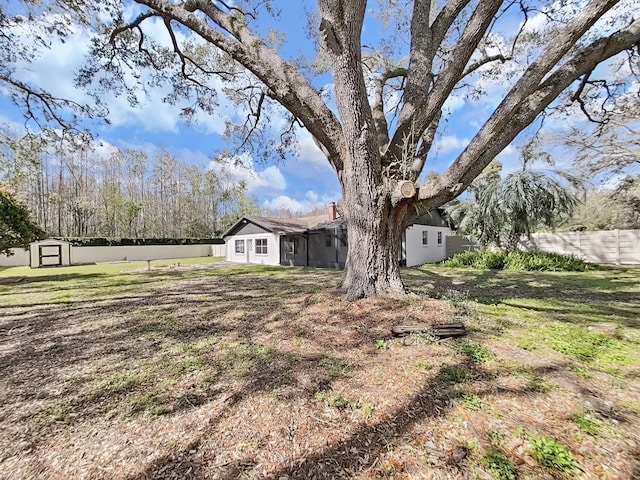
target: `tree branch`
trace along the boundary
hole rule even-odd
[[[208,42],[221,49],[253,74],[270,89],[270,95],[297,117],[317,140],[321,143],[328,154],[330,164],[337,171],[342,169],[342,153],[344,149],[342,133],[342,126],[317,92],[295,67],[282,60],[276,52],[265,44],[262,40],[250,32],[243,21],[223,12],[208,1],[198,0],[187,0],[182,7],[166,0],[136,0],[137,3],[144,5],[153,11],[142,15],[160,15],[174,20],[188,28]],[[196,9],[202,11],[220,30],[214,28],[195,14]],[[230,33],[234,38],[224,34],[221,30]]]
[[[376,82],[375,90],[373,96],[373,100],[371,108],[378,138],[378,143],[381,153],[386,149],[389,141],[388,126],[384,109],[384,88],[388,80],[399,77],[406,77],[408,69],[400,67],[391,70],[386,70]]]
[[[575,81],[592,70],[600,63],[640,43],[640,18],[608,38],[602,38],[579,50],[566,62],[552,73],[541,83],[531,89],[527,95],[514,87],[502,104],[513,104],[516,98],[520,98],[519,102],[507,110],[499,107],[465,149],[438,181],[428,183],[420,187],[419,199],[428,204],[443,204],[453,198],[471,183],[474,178],[528,125],[563,91]],[[549,58],[540,58],[530,68],[548,63]],[[589,28],[584,22],[585,18],[577,18],[577,22],[584,25],[585,31]],[[545,72],[537,71],[536,76],[545,77]],[[553,51],[540,57],[554,56]],[[523,77],[521,81],[526,82],[531,79]],[[563,38],[563,31],[558,35]],[[585,15],[593,14],[592,10]],[[559,40],[553,39],[554,44]]]
[[[473,13],[450,56],[454,61],[448,63],[439,74],[431,90],[416,91],[418,86],[425,87],[424,83],[414,79],[416,92],[411,99],[406,96],[409,92],[409,78],[405,100],[397,127],[389,146],[391,156],[397,158],[401,151],[403,139],[410,128],[415,128],[417,133],[421,135],[438,114],[455,85],[460,79],[465,67],[485,33],[502,2],[501,0],[484,0],[478,4]],[[460,8],[455,16],[451,13],[453,22],[464,6],[456,5]]]
[[[462,79],[463,78],[469,75],[481,67],[487,64],[495,61],[500,60],[501,63],[505,63],[507,60],[511,60],[513,58],[510,56],[505,57],[503,54],[497,54],[495,55],[486,56],[469,65],[462,75]]]

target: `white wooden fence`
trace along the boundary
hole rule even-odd
[[[640,265],[640,230],[611,230],[604,231],[565,232],[561,233],[536,233],[532,235],[530,248],[542,251],[574,255],[590,262],[603,264]]]
[[[131,246],[70,246],[69,256],[71,264],[102,262],[167,259],[212,256],[226,256],[225,244],[199,244],[197,245],[153,245]],[[12,249],[14,255],[10,256],[0,255],[0,266],[25,266],[30,264],[30,257],[29,252],[21,249]]]

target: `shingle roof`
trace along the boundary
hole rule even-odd
[[[255,224],[268,231],[278,234],[286,234],[303,233],[322,224],[329,223],[326,215],[319,215],[306,217],[288,218],[278,218],[249,215],[242,218],[231,227],[223,234],[223,238],[230,235],[245,220]]]

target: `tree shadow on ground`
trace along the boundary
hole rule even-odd
[[[425,294],[440,298],[446,298],[458,294],[461,298],[488,305],[502,304],[524,309],[543,311],[552,315],[557,320],[575,322],[577,318],[583,317],[585,323],[591,323],[587,314],[595,308],[603,316],[615,316],[620,324],[635,328],[640,327],[637,311],[640,306],[638,287],[640,275],[634,273],[614,279],[590,278],[585,275],[570,273],[509,272],[494,270],[457,270],[453,273],[444,269],[412,269],[404,272],[403,276],[410,290],[421,294]],[[557,307],[539,307],[523,304],[518,300],[537,299],[557,305]]]
[[[513,295],[544,299],[550,298],[574,300],[591,299],[606,301],[614,301],[620,298],[627,299],[630,292],[637,290],[640,272],[621,270],[617,278],[609,276],[605,278],[594,277],[599,271],[585,272],[535,272],[492,270],[456,270],[434,267],[435,268],[407,269],[403,271],[403,277],[411,289],[437,292],[446,289],[467,291],[476,299],[488,301],[509,298]]]
[[[63,306],[28,308],[9,319],[0,319],[1,337],[0,372],[3,384],[1,398],[9,412],[0,422],[29,423],[33,446],[58,432],[76,428],[79,423],[97,422],[110,413],[126,418],[155,412],[156,418],[171,418],[199,407],[221,402],[225,407],[211,413],[209,426],[178,448],[167,447],[166,454],[150,463],[143,472],[130,478],[211,478],[213,469],[224,479],[238,478],[256,465],[250,455],[217,464],[201,456],[201,448],[226,412],[255,397],[273,394],[275,399],[312,400],[318,390],[330,390],[337,382],[372,366],[376,354],[374,344],[411,305],[411,299],[367,301],[345,308],[337,294],[325,285],[338,274],[308,271],[301,275],[282,275],[279,268],[259,272],[237,269],[230,276],[218,271],[205,275],[152,274],[157,283],[146,284],[147,291],[133,293],[124,291],[98,304],[78,298]],[[379,459],[420,421],[442,417],[451,413],[453,390],[436,372],[417,388],[410,400],[398,406],[390,415],[363,426],[336,443],[324,445],[311,455],[289,457],[267,478],[342,478],[358,471],[381,468]],[[535,385],[491,390],[492,394],[516,396],[540,394]],[[453,472],[467,468],[464,459],[457,461],[449,450],[441,452],[442,467]],[[427,281],[458,292],[463,286],[448,278],[430,273]],[[361,348],[365,354],[358,362],[349,361],[348,350]],[[482,368],[464,363],[459,366],[473,371],[476,379],[486,374]],[[40,411],[21,407],[35,398],[40,405]],[[178,385],[168,394],[164,380]],[[51,419],[51,406],[64,409]],[[494,277],[490,275],[476,282],[490,282]],[[425,281],[422,272],[414,282]],[[302,343],[306,342],[314,348],[306,350]]]
[[[118,415],[134,415],[151,411],[175,414],[221,398],[229,391],[234,392],[234,403],[249,395],[277,391],[279,398],[310,398],[320,389],[329,389],[334,381],[354,373],[360,367],[350,364],[335,348],[336,344],[347,344],[352,348],[372,344],[380,335],[375,312],[394,308],[383,303],[359,315],[350,315],[347,320],[338,306],[332,309],[329,321],[312,308],[335,294],[322,289],[314,279],[268,277],[240,272],[231,278],[221,275],[160,285],[140,294],[121,294],[104,301],[73,300],[68,304],[36,308],[14,309],[11,316],[2,316],[0,327],[5,335],[1,341],[0,370],[3,380],[2,402],[15,409],[11,416],[15,423],[34,418],[32,436],[46,438],[45,432],[91,420],[113,412]],[[313,343],[315,351],[294,348],[290,343],[293,338]],[[187,386],[167,395],[163,381]],[[19,408],[34,398],[38,400],[40,408]],[[326,332],[327,324],[333,324],[336,335]],[[289,342],[284,349],[278,344],[283,338]],[[345,327],[352,320],[356,327]]]
[[[402,467],[391,462],[383,465],[382,458],[396,447],[406,442],[406,436],[420,422],[448,416],[456,410],[456,400],[460,395],[459,386],[442,380],[443,371],[453,368],[460,368],[473,373],[474,379],[495,377],[479,366],[468,362],[444,366],[427,380],[407,402],[397,407],[393,412],[377,421],[362,425],[339,441],[324,445],[311,454],[284,457],[281,465],[274,471],[260,473],[260,478],[278,480],[284,478],[299,479],[349,478],[359,473],[368,472],[374,478],[391,478],[402,473]],[[210,478],[229,480],[258,473],[252,470],[256,465],[256,459],[251,455],[216,464],[210,459],[204,460],[200,454],[199,448],[213,431],[209,430],[178,451],[172,451],[152,462],[140,473],[130,476],[128,480],[176,478],[191,480]],[[467,445],[458,444],[453,446],[417,447],[415,454],[424,456],[424,473],[431,471],[445,472],[453,478],[469,471],[470,464],[467,458]],[[476,392],[479,397],[504,395],[513,398],[542,395],[536,384],[526,384],[518,388],[499,387]],[[567,366],[553,365],[532,370],[533,374],[540,375],[564,369]]]

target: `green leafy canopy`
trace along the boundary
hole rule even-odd
[[[30,214],[26,207],[17,201],[9,192],[5,191],[0,188],[0,254],[12,255],[11,248],[28,248],[28,244],[43,237],[44,233],[30,218]]]

